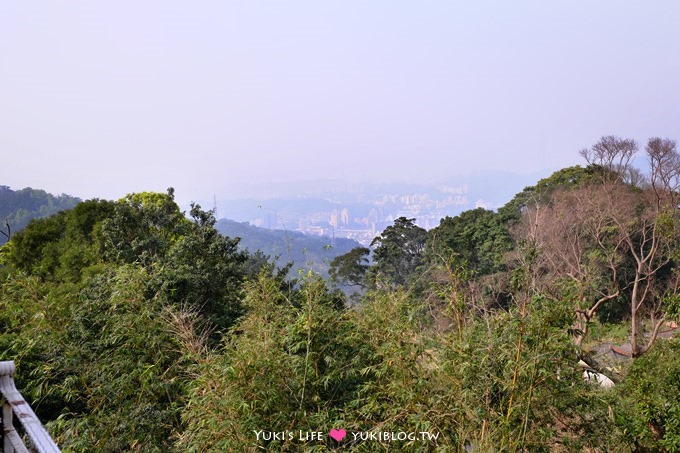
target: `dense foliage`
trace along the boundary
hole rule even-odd
[[[629,167],[636,143],[608,136],[583,153],[591,165],[564,169],[526,189],[499,212],[477,209],[446,218],[429,233],[402,216],[373,241],[373,250],[359,247],[331,261],[332,282],[343,281],[361,289],[352,303],[314,272],[301,272],[291,281],[262,254],[241,252],[238,241],[219,234],[213,214],[193,206],[187,217],[175,204],[173,193],[137,193],[114,202],[90,199],[54,216],[34,220],[0,249],[0,358],[17,361],[19,386],[60,446],[67,451],[317,451],[341,449],[360,451],[680,451],[680,345],[668,323],[680,314],[680,296],[676,269],[679,229],[680,160],[673,141],[651,139],[646,148],[651,170],[647,181]],[[609,362],[601,349],[614,342],[619,345],[604,352],[619,354]],[[595,381],[606,376],[617,384],[603,389]]]

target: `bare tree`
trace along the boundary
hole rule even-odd
[[[620,296],[619,273],[625,244],[621,238],[613,232],[614,226],[612,221],[607,215],[609,208],[609,200],[595,185],[587,185],[573,190],[555,192],[549,205],[535,207],[526,217],[533,219],[534,227],[529,230],[540,252],[537,257],[537,266],[540,276],[536,280],[542,291],[553,291],[557,282],[567,283],[571,286],[576,319],[576,344],[580,346],[588,331],[590,322],[604,303]]]
[[[646,150],[649,159],[650,167],[650,179],[651,187],[657,197],[657,202],[660,208],[673,208],[677,207],[678,201],[678,191],[680,188],[680,159],[676,147],[676,142],[668,139],[654,138],[649,140]]]
[[[603,186],[611,202],[611,209],[607,214],[617,227],[618,239],[626,245],[627,256],[634,261],[634,270],[632,278],[627,284],[631,318],[631,330],[630,335],[632,355],[636,357],[646,352],[656,339],[660,328],[665,320],[662,293],[678,294],[677,276],[661,279],[662,270],[667,270],[672,263],[672,253],[678,242],[678,214],[677,197],[680,180],[680,161],[674,141],[652,137],[648,143],[646,149],[650,167],[650,189],[644,190],[628,187]],[[605,137],[594,148],[590,155],[598,159],[593,162],[620,174],[628,174],[633,148],[632,141]],[[644,316],[649,319],[650,331],[646,340],[642,342],[641,321]],[[627,197],[621,197],[622,191],[626,191]]]
[[[556,281],[569,281],[576,290],[575,305],[577,338],[576,342],[580,345],[588,331],[588,324],[605,303],[615,298],[626,297],[630,310],[630,335],[632,354],[635,358],[644,353],[652,346],[665,319],[664,304],[665,297],[679,294],[678,276],[671,270],[674,249],[679,243],[678,193],[680,188],[680,160],[674,140],[651,138],[646,147],[650,168],[649,184],[645,183],[639,171],[632,167],[632,160],[638,148],[634,141],[610,136],[603,138],[590,149],[581,151],[588,163],[600,169],[599,182],[568,191],[555,192],[550,203],[528,211],[525,216],[529,224],[525,228],[526,234],[534,239],[539,249],[539,267],[543,267],[546,278],[538,283],[550,287]],[[648,319],[649,332],[642,332],[642,319]]]
[[[605,170],[602,174],[603,182],[615,183],[622,182],[629,173],[630,175],[631,162],[638,149],[638,145],[634,140],[628,139],[623,139],[613,136],[607,136],[601,138],[598,142],[589,149],[583,149],[580,153],[589,164],[598,166]]]

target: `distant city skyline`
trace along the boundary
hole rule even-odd
[[[353,239],[367,246],[382,231],[399,217],[414,218],[416,224],[426,229],[430,229],[439,225],[442,218],[455,216],[463,211],[480,207],[494,210],[504,205],[525,187],[534,184],[545,175],[529,175],[521,176],[500,172],[472,175],[451,181],[447,184],[426,183],[416,184],[383,184],[373,183],[344,185],[336,181],[321,181],[272,185],[270,193],[276,196],[267,197],[265,192],[260,193],[260,197],[218,199],[212,203],[217,206],[216,216],[265,228],[300,232],[334,238],[341,237]]]
[[[273,181],[335,180],[362,183],[370,181],[413,182],[448,181],[470,173],[503,171],[520,175],[549,173],[560,168],[584,163],[577,152],[607,134],[633,138],[643,147],[649,137],[680,138],[680,3],[671,0],[643,3],[630,0],[479,2],[436,1],[421,3],[398,1],[293,2],[147,1],[145,2],[5,2],[0,8],[0,183],[17,189],[28,186],[85,198],[98,197],[115,199],[134,191],[175,189],[179,203],[223,197],[231,189],[252,186],[266,188]]]

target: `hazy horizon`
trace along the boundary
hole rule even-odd
[[[643,146],[652,135],[680,139],[680,28],[680,4],[670,1],[648,3],[612,1],[596,2],[431,2],[415,5],[409,2],[200,2],[189,5],[182,2],[9,2],[0,7],[0,183],[17,189],[28,186],[77,196],[115,199],[133,191],[175,189],[181,204],[223,196],[229,188],[314,180],[420,182],[444,181],[480,172],[505,172],[523,175],[544,173],[583,162],[577,152],[607,134],[634,138]]]

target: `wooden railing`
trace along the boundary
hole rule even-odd
[[[3,427],[2,438],[2,451],[6,453],[35,451],[39,453],[46,453],[59,452],[60,450],[44,428],[33,411],[16,388],[14,382],[15,365],[13,361],[0,361],[0,394],[2,401],[2,423]],[[29,444],[28,449],[15,426],[15,417]]]

